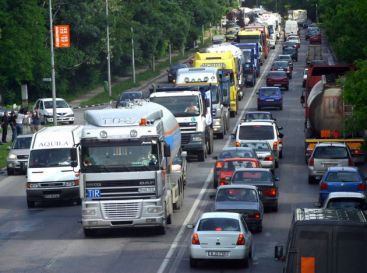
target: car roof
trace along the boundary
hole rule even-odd
[[[271,173],[270,169],[266,168],[239,168],[235,170],[235,174],[236,172],[247,171],[251,171],[266,172]]]
[[[226,185],[218,186],[217,191],[221,189],[225,189],[238,188],[251,189],[255,190],[259,189],[257,187],[253,185],[243,184],[230,184]]]
[[[279,53],[278,58],[282,57],[286,57],[291,58],[291,55],[289,54],[280,54]]]
[[[251,121],[246,121],[241,123],[240,126],[251,126],[256,125],[271,126],[275,125],[275,122],[273,120],[263,121],[265,120],[258,121],[260,120],[255,120]]]
[[[278,61],[274,61],[273,64],[273,65],[277,63],[284,63],[288,65],[288,61],[284,61],[276,60]]]
[[[245,113],[245,115],[248,114],[258,114],[256,113],[263,114],[270,114],[271,116],[272,113],[268,111],[249,111]]]
[[[362,193],[356,192],[332,192],[328,194],[328,199],[335,198],[344,198],[342,197],[349,198],[357,198],[366,199],[366,195]]]
[[[280,88],[275,86],[271,86],[267,87],[260,87],[259,90],[269,89],[270,90],[277,89],[275,90],[280,90]]]
[[[315,147],[315,148],[320,147],[336,146],[337,147],[346,147],[348,146],[344,143],[330,142],[323,142],[321,143],[317,143]]]
[[[354,167],[340,167],[335,166],[333,167],[328,167],[328,171],[333,172],[343,171],[350,172],[358,172],[358,168]]]
[[[235,219],[237,220],[241,217],[240,214],[231,212],[206,212],[201,215],[200,219],[220,218],[224,218]]]
[[[21,134],[23,135],[19,135],[15,138],[19,139],[17,138],[29,138],[33,137],[33,134]]]
[[[243,157],[234,157],[232,158],[227,158],[223,159],[224,162],[233,161],[257,161],[259,160],[255,158]]]
[[[220,152],[227,151],[239,150],[242,151],[240,150],[247,151],[252,151],[253,149],[249,147],[226,147]]]

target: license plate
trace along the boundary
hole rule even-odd
[[[282,85],[280,84],[274,84],[274,86],[279,87]]]
[[[275,100],[273,99],[268,99],[265,101],[272,102]]]
[[[328,168],[329,167],[333,167],[338,165],[336,164],[330,163],[326,163],[322,165],[325,165],[323,166]]]
[[[60,194],[45,194],[44,197],[45,198],[49,199],[60,198]]]
[[[222,251],[209,251],[207,252],[208,256],[212,256],[221,257],[228,256],[229,254],[228,252]]]

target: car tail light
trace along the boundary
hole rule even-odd
[[[275,188],[269,188],[271,189],[264,190],[263,193],[264,195],[272,197],[276,197],[277,193],[277,189]]]
[[[246,242],[244,234],[240,233],[238,237],[237,244],[238,245],[245,245]]]
[[[194,233],[192,236],[192,245],[200,245],[200,242],[199,237],[197,233]]]
[[[353,154],[363,154],[363,151],[358,149],[354,150],[353,149]]]
[[[359,185],[358,183],[357,189],[361,191],[365,191],[366,189],[367,188],[365,183],[360,183]]]
[[[235,144],[236,147],[240,147],[240,142],[236,141]]]
[[[278,141],[274,141],[273,144],[273,150],[277,150],[278,148]]]
[[[215,165],[216,168],[223,168],[224,164],[223,162],[219,161],[217,161]]]
[[[349,157],[348,160],[348,165],[350,166],[354,166],[354,162],[353,162],[352,158]]]
[[[327,190],[328,186],[328,184],[324,182],[321,182],[320,185],[320,190]]]
[[[314,159],[315,158],[311,157],[308,162],[308,166],[314,166]]]
[[[274,157],[273,159],[273,156],[269,155],[271,156],[267,156],[263,159],[266,161],[273,161]]]
[[[220,186],[227,185],[228,184],[226,178],[221,178],[219,184]]]
[[[261,214],[259,212],[255,212],[257,213],[250,214],[246,217],[248,218],[255,219],[257,219],[257,220],[261,218]]]

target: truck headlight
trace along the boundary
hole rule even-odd
[[[192,135],[191,138],[192,141],[197,142],[201,142],[202,140],[202,136],[200,135]]]
[[[40,184],[38,183],[27,182],[27,188],[39,188],[40,186]]]
[[[8,159],[11,160],[16,160],[17,159],[17,155],[11,153],[8,155]]]
[[[97,210],[95,209],[83,209],[82,211],[82,215],[85,216],[95,216],[97,214]]]
[[[221,126],[221,120],[219,119],[215,119],[213,123],[214,126]]]
[[[162,208],[157,206],[150,206],[152,207],[147,207],[147,213],[160,213],[162,212]]]

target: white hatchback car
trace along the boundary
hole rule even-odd
[[[242,263],[246,267],[248,266],[250,257],[252,259],[252,250],[253,238],[251,233],[248,228],[244,218],[239,213],[225,212],[209,212],[202,214],[196,225],[195,225],[191,239],[190,252],[190,266],[195,268],[200,260],[236,260]]]
[[[60,98],[56,98],[56,110],[57,122],[62,123],[66,123],[73,124],[74,122],[74,113],[72,109],[65,100]],[[34,106],[34,110],[38,108],[41,116],[41,122],[45,124],[54,122],[53,121],[53,99],[51,98],[42,98],[37,100]]]

